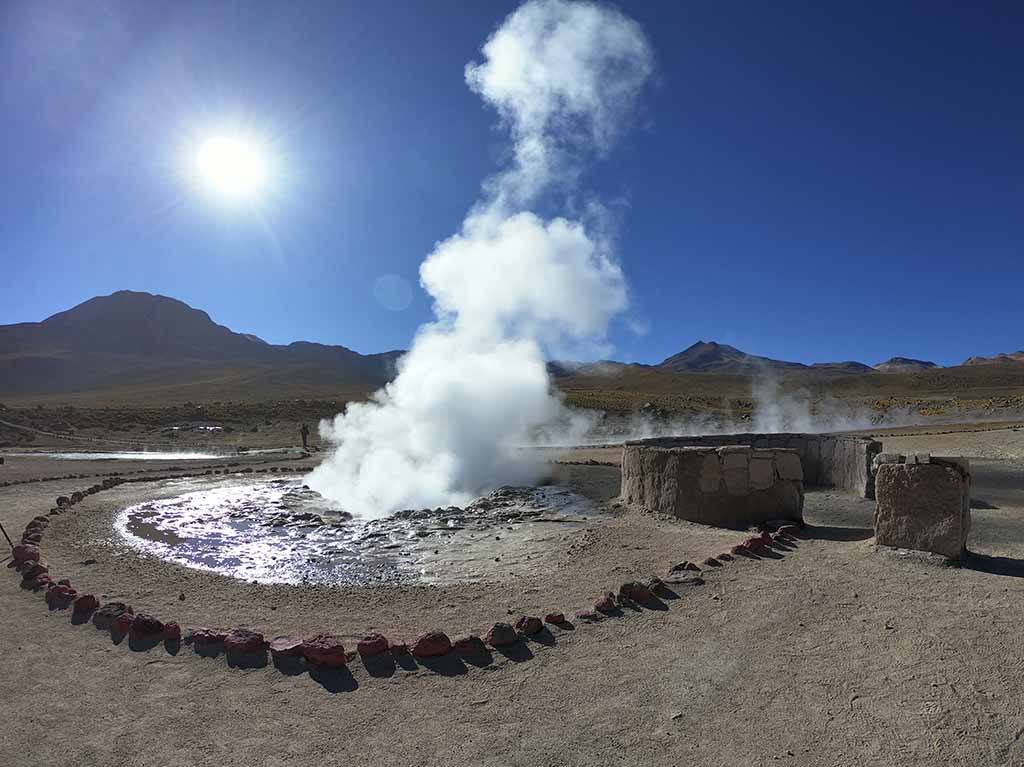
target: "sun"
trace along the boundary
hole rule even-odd
[[[254,142],[241,137],[215,136],[208,139],[200,146],[196,158],[199,173],[205,185],[220,196],[231,200],[250,199],[262,192],[268,181],[268,171],[266,159]]]

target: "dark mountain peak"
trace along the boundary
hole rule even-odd
[[[830,362],[812,363],[811,368],[815,370],[822,370],[853,374],[874,372],[875,369],[868,365],[857,361],[843,361],[841,362]]]
[[[117,385],[119,378],[143,370],[202,370],[217,366],[234,371],[273,371],[276,380],[302,381],[320,386],[375,388],[393,376],[398,353],[364,356],[347,348],[300,341],[286,346],[272,345],[251,334],[237,333],[213,321],[208,314],[174,298],[144,292],[124,290],[91,299],[39,322],[0,326],[0,377],[7,392],[79,391],[98,386]],[[257,389],[265,373],[246,384]]]
[[[807,367],[799,363],[781,361],[745,353],[727,344],[700,340],[681,352],[666,359],[657,367],[675,372],[710,372],[733,373],[752,373],[760,371],[803,369]]]
[[[195,309],[180,300],[144,292],[122,290],[109,295],[92,298],[68,310],[55,314],[38,324],[39,334],[51,344],[58,342],[65,350],[77,352],[101,352],[127,355],[206,359],[237,358],[262,353],[264,344],[215,323],[205,311]]]
[[[140,291],[120,290],[109,295],[93,297],[71,308],[48,317],[40,324],[50,326],[65,324],[111,320],[119,316],[130,316],[135,313],[157,313],[164,317],[176,316],[183,317],[191,317],[198,321],[212,322],[208,314],[174,298]]]
[[[934,362],[902,357],[893,357],[888,360],[875,365],[874,369],[881,372],[907,372],[919,370],[925,370],[940,367]]]

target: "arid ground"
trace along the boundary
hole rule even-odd
[[[230,667],[223,657],[201,658],[185,645],[174,655],[160,646],[139,652],[88,625],[73,625],[67,610],[49,611],[41,595],[23,590],[12,570],[0,579],[0,683],[4,728],[0,759],[10,765],[280,765],[291,764],[398,765],[718,765],[722,764],[865,765],[1024,765],[1024,524],[1024,425],[1002,423],[900,430],[882,436],[887,450],[970,455],[974,475],[971,559],[959,569],[916,556],[876,550],[871,539],[872,502],[825,490],[807,492],[805,535],[777,558],[740,559],[702,572],[703,585],[679,584],[661,610],[642,610],[549,632],[513,651],[474,661],[350,663],[347,671],[325,675]],[[292,477],[318,460],[259,455],[236,459],[176,461],[173,468],[134,461],[75,461],[10,457],[0,472],[12,485],[0,488],[0,521],[12,536],[64,495],[112,471],[139,471],[155,480],[128,484],[90,497],[53,521],[43,544],[51,572],[86,590],[188,626],[251,627],[266,633],[333,631],[351,644],[371,629],[401,640],[438,626],[454,638],[518,615],[585,609],[607,588],[721,552],[743,536],[616,506],[617,450],[608,448],[573,451],[554,470],[556,480],[593,499],[604,511],[585,528],[556,529],[546,540],[543,556],[506,573],[499,562],[478,582],[439,586],[403,582],[371,588],[256,584],[168,563],[128,548],[111,529],[114,514],[131,503],[181,492],[181,487],[249,478],[234,474],[171,481],[158,477],[236,463],[229,471],[273,466]]]

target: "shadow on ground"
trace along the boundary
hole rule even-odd
[[[1024,577],[1024,560],[1009,557],[993,556],[968,552],[967,556],[962,560],[961,567],[989,574],[1008,577]]]

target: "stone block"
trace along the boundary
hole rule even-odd
[[[873,464],[876,468],[882,464],[901,464],[906,462],[905,456],[897,453],[878,453],[873,460]]]
[[[879,465],[875,479],[875,526],[876,544],[931,552],[953,559],[959,559],[965,550],[970,524],[970,476],[963,471],[963,458],[954,465],[944,465],[940,463],[920,463],[908,464],[884,463]]]
[[[808,440],[805,455],[802,460],[805,484],[815,485],[819,484],[821,439],[815,437]]]
[[[771,456],[758,456],[751,459],[749,466],[749,482],[751,490],[765,490],[771,487],[774,482],[774,478],[773,461]]]
[[[722,479],[722,473],[718,453],[710,452],[703,457],[700,474],[700,488],[702,492],[707,493],[717,492]]]
[[[779,450],[775,452],[775,467],[779,477],[784,480],[793,480],[802,481],[803,477],[802,467],[798,455],[794,452]]]

